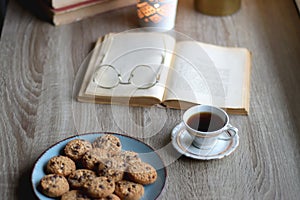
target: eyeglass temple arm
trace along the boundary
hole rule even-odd
[[[99,62],[100,66],[101,65],[103,61],[107,56],[107,52],[109,52],[111,48],[113,41],[113,37],[111,37],[107,36],[109,37],[107,42],[104,43],[102,48],[103,52],[101,56],[101,60]]]
[[[162,56],[162,60],[158,70],[156,81],[157,83],[160,79],[160,78],[162,70],[163,67],[162,67],[165,63],[165,59],[167,51],[166,46],[165,40],[163,37],[164,50],[161,56]]]

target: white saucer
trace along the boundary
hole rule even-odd
[[[229,155],[238,147],[239,143],[239,138],[238,134],[235,135],[232,140],[228,141],[218,140],[218,142],[210,149],[201,149],[197,148],[192,145],[193,137],[189,135],[189,134],[186,130],[184,125],[183,122],[179,124],[172,130],[172,144],[175,149],[180,153],[188,157],[195,159],[203,160],[220,159],[225,157]],[[224,133],[225,138],[226,137],[226,133]]]

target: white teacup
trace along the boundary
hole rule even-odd
[[[232,140],[234,136],[238,133],[238,129],[229,124],[229,118],[226,112],[219,108],[213,106],[203,105],[199,105],[190,108],[184,113],[183,117],[183,121],[186,129],[191,136],[194,137],[192,144],[194,147],[202,149],[209,149],[213,147],[217,142],[219,140],[227,141]],[[224,136],[219,136],[222,134]],[[226,136],[223,134],[226,133]]]

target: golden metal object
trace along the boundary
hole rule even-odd
[[[233,14],[235,12],[240,9],[241,4],[241,0],[194,0],[194,3],[196,10],[204,14],[216,16],[220,16]]]

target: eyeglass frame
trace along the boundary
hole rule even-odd
[[[135,70],[139,67],[145,67],[149,68],[155,72],[150,65],[138,65],[134,67],[131,71],[130,75],[127,81],[128,82],[124,82],[122,78],[122,76],[118,69],[113,66],[114,65],[106,64],[100,65],[95,73],[94,78],[93,76],[93,81],[97,86],[102,88],[105,89],[112,89],[116,87],[121,84],[122,85],[128,85],[132,84],[132,85],[136,86],[137,89],[148,89],[152,87],[158,83],[160,79],[161,71],[163,63],[164,65],[166,53],[165,51],[164,54],[160,55],[162,56],[162,60],[158,69],[158,71],[155,77],[156,79],[151,85],[144,87],[140,87],[132,83],[131,80],[134,75]],[[112,86],[102,86],[96,79],[97,72],[103,67],[109,67],[113,69],[116,73],[119,81],[114,85]],[[165,50],[166,52],[166,49]]]

